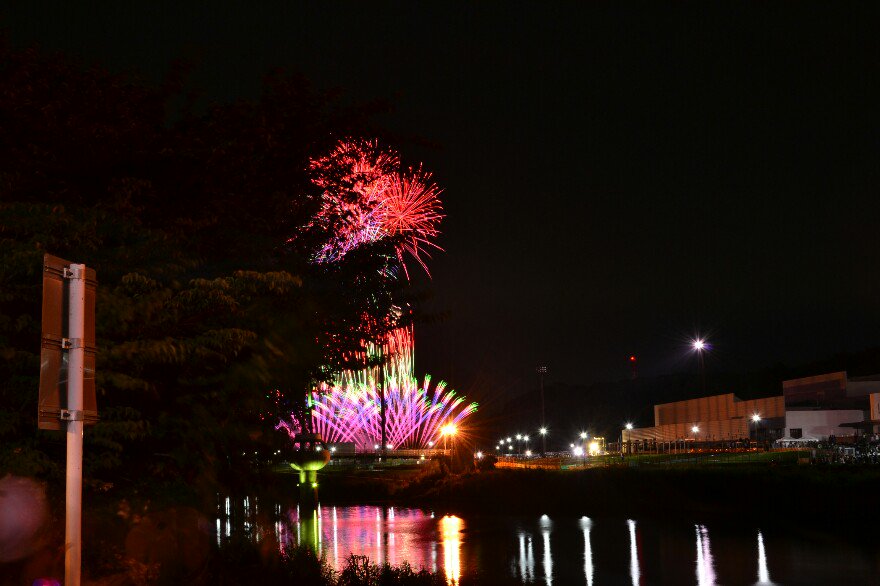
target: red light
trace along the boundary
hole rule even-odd
[[[633,355],[632,354],[629,358],[630,362],[634,362],[636,361],[636,357]]]

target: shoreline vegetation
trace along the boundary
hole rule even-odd
[[[880,490],[880,469],[875,466],[786,466],[741,464],[736,466],[613,467],[560,471],[500,469],[451,475],[431,470],[407,479],[389,474],[323,474],[321,480],[321,502],[330,504],[372,503],[440,509],[445,513],[504,514],[512,510],[526,514],[609,515],[648,518],[676,517],[706,520],[730,518],[783,519],[809,517],[811,522],[880,521],[880,511],[856,495],[875,494]]]

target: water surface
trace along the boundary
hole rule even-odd
[[[845,527],[837,534],[810,527],[807,518],[802,526],[694,523],[630,519],[547,516],[455,516],[408,508],[369,506],[324,506],[302,517],[296,508],[284,511],[274,528],[281,547],[304,543],[317,550],[333,566],[340,569],[352,552],[378,561],[444,571],[451,584],[463,576],[479,574],[489,583],[496,576],[499,581],[549,585],[604,584],[646,585],[651,584],[806,584],[880,584],[880,540],[851,539]],[[218,537],[229,530],[218,518]]]

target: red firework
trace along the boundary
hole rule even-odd
[[[440,248],[433,241],[439,234],[438,225],[443,216],[439,195],[441,191],[431,180],[431,174],[423,171],[421,167],[403,174],[399,170],[399,156],[392,151],[381,149],[376,141],[348,139],[340,142],[329,155],[310,161],[314,184],[322,189],[322,206],[311,224],[327,231],[331,236],[315,254],[315,262],[336,262],[359,245],[387,238],[400,238],[396,251],[400,265],[409,277],[403,254],[408,253],[428,272],[423,257],[430,257],[425,248]]]
[[[401,237],[401,243],[397,248],[398,258],[408,277],[408,272],[402,254],[407,252],[430,274],[422,256],[430,257],[425,247],[441,248],[433,241],[439,234],[438,224],[443,217],[439,194],[443,191],[431,179],[431,174],[419,168],[415,170],[410,169],[407,175],[394,175],[378,211],[382,228],[388,235]]]

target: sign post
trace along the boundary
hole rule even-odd
[[[81,551],[83,425],[97,422],[94,373],[95,365],[95,329],[94,322],[96,283],[94,271],[86,269],[85,265],[72,263],[47,254],[44,258],[42,337],[39,407],[39,429],[62,430],[62,422],[66,422],[66,513],[65,536],[65,586],[79,586],[81,579]]]
[[[68,337],[66,346],[68,350],[68,380],[67,413],[62,411],[61,420],[67,419],[66,503],[65,558],[65,584],[79,586],[81,569],[81,530],[83,431],[84,342],[85,300],[85,264],[71,264],[66,276],[69,280],[69,292]]]

